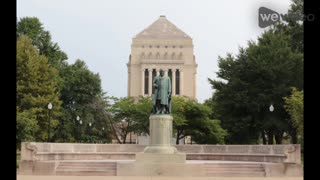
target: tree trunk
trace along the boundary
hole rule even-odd
[[[298,140],[297,135],[297,129],[295,128],[290,131],[291,141],[292,144],[297,144]]]
[[[179,137],[180,135],[179,130],[177,130],[176,143],[177,146],[179,143]]]
[[[121,144],[121,141],[118,136],[112,121],[110,116],[108,115],[107,114],[107,118],[109,121],[110,125],[112,128],[113,133],[115,137],[119,144]]]
[[[282,144],[283,136],[283,131],[280,131],[275,133],[275,138],[276,144]]]
[[[272,130],[270,130],[267,132],[268,138],[268,144],[270,145],[274,144],[273,135],[274,135]]]
[[[130,144],[132,144],[132,132],[130,132]]]
[[[263,129],[261,133],[261,134],[264,146],[265,145],[267,144],[267,140],[265,135],[266,135],[265,131]]]
[[[125,144],[126,142],[127,132],[127,130],[123,136],[123,140],[122,144]]]

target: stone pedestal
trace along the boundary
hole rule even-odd
[[[128,162],[118,163],[117,168],[117,175],[120,176],[156,176],[185,175],[186,169],[185,171],[186,153],[179,153],[175,147],[171,145],[172,131],[172,123],[173,119],[171,115],[164,114],[162,115],[151,115],[149,119],[150,121],[150,134],[149,145],[145,148],[143,153],[136,153],[136,162]]]
[[[171,115],[151,115],[149,119],[150,121],[150,131],[149,146],[148,146],[144,149],[144,153],[157,153],[170,154],[177,153],[177,149],[171,145],[172,131],[172,123],[173,119]]]

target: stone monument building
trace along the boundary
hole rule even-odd
[[[131,52],[127,65],[128,69],[128,96],[136,97],[141,95],[146,96],[151,96],[154,90],[153,89],[152,82],[154,77],[159,74],[159,70],[163,69],[167,75],[171,78],[172,88],[172,96],[187,96],[196,100],[196,84],[197,64],[194,56],[192,38],[178,28],[164,16],[159,16],[161,17],[148,27],[138,34],[132,39]]]

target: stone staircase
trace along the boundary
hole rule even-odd
[[[56,169],[56,175],[67,176],[116,176],[116,162],[96,161],[60,161]]]
[[[223,177],[228,176],[247,177],[264,177],[265,175],[265,171],[263,165],[259,163],[206,163],[205,165],[204,163],[206,177],[207,176],[218,176]]]

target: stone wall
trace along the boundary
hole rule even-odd
[[[143,152],[145,145],[129,144],[84,144],[62,143],[46,143],[24,142],[21,147],[21,161],[62,160],[81,160],[92,159],[96,160],[103,159],[135,159],[135,154],[139,152]],[[181,152],[187,154],[187,160],[226,160],[268,162],[275,162],[294,163],[301,164],[300,145],[296,145],[289,144],[291,145],[180,145],[174,146]]]

